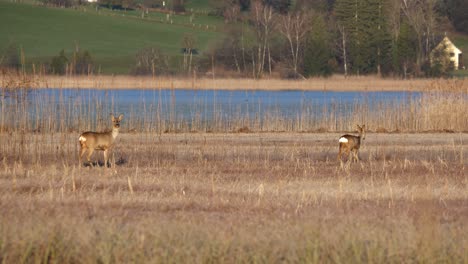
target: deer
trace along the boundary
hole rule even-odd
[[[340,162],[343,154],[345,152],[349,159],[350,152],[354,153],[353,154],[353,157],[356,162],[359,161],[358,152],[362,142],[365,138],[365,125],[361,126],[357,125],[359,136],[357,136],[346,134],[340,137],[339,140],[339,152],[337,158]]]
[[[82,156],[88,151],[87,158],[88,164],[92,164],[90,158],[95,150],[99,150],[104,152],[104,166],[108,166],[109,153],[113,146],[114,142],[117,137],[119,133],[120,123],[123,118],[123,114],[120,114],[118,118],[111,114],[111,118],[113,125],[112,130],[107,132],[94,132],[88,131],[81,134],[79,138],[80,149],[79,161],[81,165]]]

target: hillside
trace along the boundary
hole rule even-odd
[[[171,0],[167,1],[167,6],[157,5],[142,9],[136,4],[133,9],[112,10],[94,5],[79,5],[69,8],[55,8],[38,5],[36,0],[25,0],[21,3],[15,3],[5,0],[0,0],[0,56],[6,55],[6,48],[15,44],[23,50],[27,68],[32,65],[47,64],[63,50],[69,59],[76,47],[90,52],[96,71],[106,74],[128,74],[136,64],[135,55],[142,49],[148,47],[159,47],[164,55],[169,55],[169,66],[165,62],[159,69],[168,69],[172,72],[181,72],[189,69],[180,66],[183,62],[182,50],[184,38],[189,32],[195,42],[194,48],[198,51],[193,63],[199,69],[206,67],[208,59],[201,63],[197,60],[206,51],[222,41],[222,45],[217,45],[212,59],[220,70],[216,73],[226,72],[228,76],[237,76],[261,78],[266,68],[273,69],[267,74],[286,78],[318,76],[326,76],[330,74],[343,74],[345,69],[342,55],[336,43],[340,43],[340,35],[331,29],[333,25],[320,17],[320,13],[308,14],[301,17],[310,24],[302,27],[308,34],[301,41],[299,59],[295,62],[298,69],[297,73],[293,71],[294,67],[289,45],[283,33],[279,32],[281,13],[275,10],[275,18],[272,23],[274,29],[265,42],[261,39],[263,35],[261,26],[253,30],[256,24],[250,19],[249,23],[239,24],[225,28],[225,18],[211,15],[217,3],[210,0],[185,0],[186,13],[180,15],[170,14],[167,7],[171,5]],[[414,76],[424,71],[420,76],[439,76],[444,75],[468,76],[468,70],[441,73],[429,68],[421,69],[422,64],[418,64],[416,58],[428,61],[426,52],[418,48],[417,41],[409,37],[415,33],[410,32],[403,36],[400,43],[389,34],[380,44],[385,51],[381,53],[372,51],[372,46],[347,51],[348,74],[377,74],[377,69],[382,69],[385,76]],[[468,54],[468,35],[460,32],[456,33],[452,27],[446,25],[443,30],[461,50]],[[376,30],[361,30],[360,39],[347,39],[351,43],[368,43],[377,39]],[[252,14],[247,11],[243,11],[237,14],[238,18],[246,19]],[[372,27],[372,18],[367,18],[367,25],[363,22],[360,28]],[[468,67],[468,56],[464,55],[463,64]],[[406,17],[401,13],[400,21],[407,21]],[[404,50],[412,53],[404,56]],[[370,13],[361,9],[364,15]],[[404,63],[407,57],[412,61]],[[407,46],[399,47],[402,42]],[[438,37],[442,34],[439,28]],[[406,70],[403,65],[410,66]],[[263,43],[269,43],[267,48]],[[229,30],[229,34],[222,33]],[[223,40],[228,34],[229,38]]]
[[[221,33],[215,30],[215,26],[221,19],[206,16],[194,19],[197,23],[194,28],[184,21],[182,16],[171,18],[173,23],[167,22],[163,18],[151,17],[143,19],[131,13],[113,12],[102,10],[97,11],[92,8],[71,9],[51,8],[27,4],[22,4],[0,1],[0,52],[10,43],[15,42],[23,48],[27,63],[39,63],[48,62],[52,56],[56,56],[63,48],[66,54],[70,54],[76,45],[90,52],[97,66],[105,73],[126,74],[134,63],[134,57],[139,49],[149,46],[158,46],[166,53],[172,55],[180,55],[182,38],[185,33],[191,33],[197,38],[197,49],[202,52],[214,41],[219,38]],[[206,28],[207,23],[213,27]]]
[[[457,34],[453,34],[452,38],[454,43],[463,53],[463,64],[466,68],[463,70],[455,71],[454,74],[456,76],[464,77],[468,76],[468,35],[459,33]]]

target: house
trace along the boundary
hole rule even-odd
[[[433,66],[438,63],[442,65],[445,68],[450,68],[455,70],[464,69],[463,61],[462,56],[462,51],[455,46],[449,39],[446,35],[441,42],[434,48],[430,54],[430,58],[431,66]]]

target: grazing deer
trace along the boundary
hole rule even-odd
[[[120,126],[120,123],[123,118],[123,114],[116,118],[111,114],[111,119],[113,123],[113,127],[111,131],[107,132],[85,132],[81,134],[79,138],[80,148],[80,152],[79,161],[81,165],[82,157],[86,151],[88,151],[87,160],[90,165],[90,158],[94,151],[95,150],[100,150],[104,151],[104,165],[107,166],[109,156],[109,152],[113,146],[114,141],[118,135]]]
[[[345,152],[349,159],[350,152],[352,151],[354,160],[357,161],[359,160],[358,153],[360,146],[362,142],[365,138],[365,125],[361,126],[357,125],[359,136],[356,136],[347,134],[340,137],[339,142],[339,152],[337,158],[337,159],[341,161],[342,154]]]

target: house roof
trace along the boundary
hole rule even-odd
[[[459,54],[463,52],[455,46],[446,35],[443,40],[437,45],[437,48],[441,48],[445,46],[446,48],[451,50],[455,53],[457,53]]]

